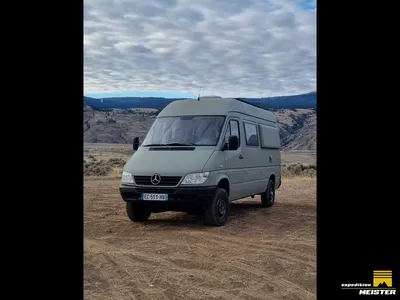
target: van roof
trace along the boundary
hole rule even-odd
[[[200,100],[194,99],[176,100],[170,103],[159,113],[158,117],[187,115],[226,115],[231,112],[235,112],[242,113],[259,118],[273,122],[276,122],[276,117],[272,112],[264,109],[240,99],[215,97],[208,97],[204,98],[200,97]]]

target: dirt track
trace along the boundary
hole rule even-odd
[[[142,224],[132,223],[125,214],[125,206],[118,193],[119,181],[114,179],[93,180],[85,179],[85,212],[84,221],[85,231],[84,279],[85,299],[245,299],[316,299],[316,224],[315,179],[294,179],[285,181],[277,192],[275,206],[271,208],[262,208],[258,198],[242,200],[232,204],[232,212],[227,224],[222,227],[205,227],[201,219],[181,213],[168,213],[153,214],[147,223]]]

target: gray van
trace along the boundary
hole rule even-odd
[[[126,203],[127,216],[134,222],[146,221],[152,213],[168,211],[180,211],[192,214],[205,214],[205,224],[220,226],[225,224],[229,215],[231,202],[248,196],[261,195],[261,204],[270,208],[275,202],[275,190],[281,186],[281,170],[280,139],[277,121],[273,113],[243,100],[209,96],[196,99],[178,100],[167,105],[159,114],[141,144],[136,136],[133,141],[134,153],[125,165],[119,189],[122,198]]]

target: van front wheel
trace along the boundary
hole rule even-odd
[[[140,205],[135,204],[131,202],[126,202],[126,208],[127,214],[130,220],[134,222],[141,222],[145,221],[150,217],[151,213],[152,212],[148,210],[144,207]]]
[[[275,185],[274,181],[270,179],[268,183],[268,185],[266,191],[261,194],[261,201],[263,206],[267,207],[271,207],[274,205],[275,199]]]
[[[210,204],[205,208],[205,223],[209,225],[219,226],[223,226],[226,222],[228,218],[230,211],[230,207],[229,198],[227,193],[223,188],[218,188],[215,193]]]

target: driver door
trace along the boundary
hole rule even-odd
[[[242,142],[239,118],[230,118],[227,125],[225,136],[225,142],[228,142],[229,136],[234,135],[238,136],[239,146],[237,150],[225,150],[225,163],[226,173],[229,178],[230,182],[230,200],[236,199],[240,198],[244,196],[242,186],[244,182],[244,177],[245,173],[242,153]]]

